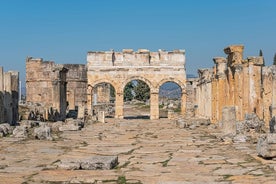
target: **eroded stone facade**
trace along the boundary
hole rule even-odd
[[[225,107],[235,106],[236,110],[236,119],[239,121],[244,120],[246,114],[256,113],[259,118],[264,120],[267,125],[272,116],[276,114],[276,66],[264,66],[264,61],[262,56],[243,58],[243,53],[244,45],[233,45],[224,49],[225,54],[227,54],[227,58],[221,57],[215,57],[214,59],[215,67],[208,69],[199,69],[199,76],[196,93],[197,93],[196,105],[198,106],[197,115],[201,117],[210,118],[212,122],[218,122],[222,120],[222,109]]]
[[[26,100],[28,104],[28,102],[37,103],[41,104],[44,109],[44,112],[38,112],[44,115],[44,119],[48,120],[54,114],[56,120],[60,119],[61,120],[65,119],[66,115],[66,111],[71,109],[75,110],[79,106],[83,105],[86,101],[86,89],[87,85],[86,70],[86,66],[84,65],[65,64],[65,65],[56,64],[52,61],[44,61],[40,58],[36,59],[29,57],[26,61]]]
[[[3,67],[0,67],[0,123],[6,122],[10,124],[15,124],[18,120],[18,111],[19,91],[19,72],[15,71],[4,72]]]
[[[90,113],[95,99],[93,93],[96,86],[102,83],[107,83],[113,86],[115,90],[115,118],[124,118],[123,109],[123,96],[124,88],[129,81],[136,80],[140,80],[146,83],[150,89],[150,119],[159,119],[159,87],[166,82],[174,82],[179,85],[182,91],[181,102],[182,107],[181,108],[182,113],[185,113],[186,109],[186,81],[185,58],[185,53],[183,50],[167,51],[160,50],[157,52],[151,52],[145,49],[141,49],[135,52],[131,49],[125,49],[121,52],[108,51],[104,52],[88,52],[87,57],[87,72],[88,80],[87,103],[88,112]]]

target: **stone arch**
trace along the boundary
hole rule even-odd
[[[177,84],[181,89],[181,114],[185,114],[186,110],[186,101],[187,97],[186,94],[187,96],[186,91],[186,84],[179,80],[174,78],[166,78],[162,80],[158,83],[158,93],[159,91],[159,90],[162,85],[167,82],[173,82]]]
[[[169,82],[174,82],[175,83],[181,88],[182,92],[183,93],[184,93],[186,88],[186,84],[179,80],[174,78],[164,78],[166,79],[162,79],[158,84],[157,89],[158,87],[158,91],[159,93],[159,89],[164,83]]]
[[[117,92],[116,86],[117,86],[115,82],[107,79],[99,79],[101,80],[97,80],[92,83],[93,84],[88,84],[89,87],[90,85],[93,89],[96,85],[103,83],[107,83],[112,85],[115,89]]]
[[[155,87],[154,87],[151,81],[146,78],[145,78],[141,76],[132,76],[128,78],[122,83],[120,91],[121,89],[122,93],[126,85],[130,82],[134,80],[140,80],[146,83],[149,87],[151,92],[157,88]]]

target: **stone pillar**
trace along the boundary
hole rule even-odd
[[[213,60],[216,65],[216,76],[217,84],[216,88],[214,92],[217,97],[216,102],[216,108],[215,108],[211,110],[216,112],[216,118],[217,120],[221,120],[222,118],[222,109],[225,105],[226,107],[226,93],[227,95],[226,86],[226,81],[227,61],[225,58],[221,57],[215,57]]]
[[[182,89],[181,98],[181,114],[184,115],[186,114],[186,109],[187,95],[185,91],[183,90],[185,89]]]
[[[244,116],[243,111],[243,77],[243,69],[242,65],[236,65],[234,69],[235,70],[234,75],[234,103],[236,107],[236,118],[239,122],[240,121],[242,120]]]
[[[225,48],[224,51],[228,56],[227,57],[228,72],[229,86],[229,99],[227,105],[230,106],[235,105],[235,88],[237,84],[235,84],[235,70],[235,66],[242,65],[243,61],[243,52],[244,46],[242,45],[232,45],[230,46]],[[237,78],[238,76],[238,75],[236,76]]]
[[[150,99],[150,118],[151,120],[158,119],[159,119],[159,93],[155,92],[151,92]]]
[[[4,107],[5,111],[4,113],[5,121],[9,122],[7,123],[12,123],[12,119],[13,115],[12,110],[12,84],[11,86],[12,80],[12,74],[9,72],[5,72],[4,75]]]
[[[272,100],[271,113],[271,117],[276,116],[276,70],[271,71],[273,72],[272,85]]]
[[[249,94],[253,94],[254,95],[250,95],[250,99],[251,111],[252,112],[256,113],[260,119],[263,119],[262,95],[263,86],[262,85],[262,74],[263,58],[261,57],[248,57],[249,66],[250,68],[249,69],[250,73],[249,74],[250,88]]]
[[[115,118],[123,119],[124,118],[123,113],[124,102],[123,97],[124,97],[123,92],[119,93],[116,93],[115,109]]]
[[[19,117],[18,111],[19,95],[19,72],[15,71],[11,71],[10,74],[11,72],[11,87],[12,103],[12,122],[11,122],[14,126],[17,122]]]
[[[92,115],[92,94],[93,96],[92,91],[93,90],[92,86],[89,85],[87,88],[87,108],[86,106],[88,113],[88,115]]]
[[[4,90],[4,76],[3,67],[0,67],[0,92],[3,92]]]

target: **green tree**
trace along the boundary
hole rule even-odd
[[[259,55],[259,56],[263,57],[263,56],[262,48],[261,50],[260,48]],[[265,66],[265,62],[264,57],[263,60],[263,66]]]
[[[146,102],[150,97],[150,89],[148,85],[144,82],[139,80],[137,80],[137,83],[134,87],[135,99],[137,100]]]
[[[276,65],[276,52],[274,55],[273,65]]]
[[[125,86],[124,91],[124,101],[131,101],[133,98],[133,89],[134,87],[132,82],[130,82]]]
[[[263,53],[261,49],[260,48],[259,55],[259,56],[263,56]]]

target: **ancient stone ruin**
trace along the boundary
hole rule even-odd
[[[196,89],[196,99],[194,103],[196,107],[196,116],[206,118],[210,118],[213,123],[221,122],[222,118],[222,111],[224,107],[229,106],[235,107],[236,115],[236,120],[239,121],[244,120],[247,114],[255,113],[261,119],[265,121],[267,127],[270,120],[276,113],[275,109],[276,109],[276,87],[275,73],[276,69],[275,66],[264,66],[264,60],[262,56],[251,57],[243,58],[243,52],[244,46],[240,45],[233,45],[224,49],[225,54],[227,54],[227,58],[221,57],[215,57],[214,60],[215,65],[213,68],[205,69],[199,69],[199,77]]]
[[[3,71],[3,67],[0,67],[0,123],[4,123],[4,122],[15,125],[17,123],[18,119],[18,110],[19,90],[19,72],[13,71],[5,72]]]

